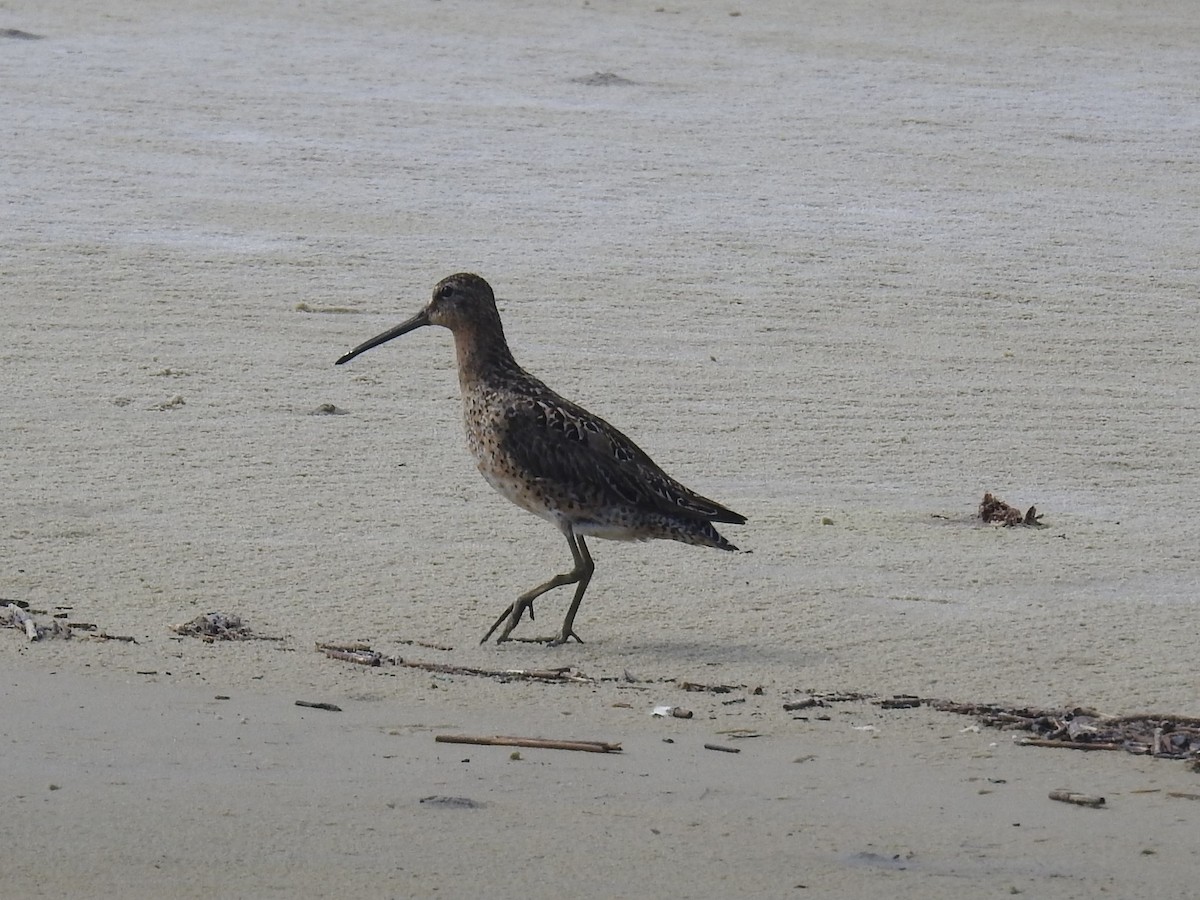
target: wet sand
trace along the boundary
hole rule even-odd
[[[1180,3],[922,5],[921,15],[878,5],[720,7],[455,3],[280,8],[216,3],[184,12],[169,4],[8,4],[0,24],[43,38],[0,37],[6,85],[3,419],[0,594],[138,640],[28,642],[1,632],[6,879],[13,896],[523,896],[1010,896],[1188,896],[1196,819],[1196,775],[1175,761],[1024,748],[959,716],[850,703],[801,719],[782,705],[809,690],[1200,715],[1192,648],[1200,539],[1196,298],[1200,236],[1193,15]],[[464,451],[450,336],[426,328],[335,370],[340,353],[416,311],[441,276],[475,270],[495,286],[516,358],[555,389],[612,421],[683,482],[750,517],[727,536],[752,553],[735,556],[671,544],[594,544],[597,572],[576,625],[586,644],[477,646],[482,632],[514,595],[570,564],[560,535],[490,492]],[[592,682],[550,685],[333,662],[312,650],[317,640],[360,640],[387,654],[489,669],[573,666]],[[443,730],[619,740],[620,756],[439,745]],[[207,645],[167,628],[213,609],[236,613],[278,641]],[[1045,514],[1043,529],[995,529],[972,519],[984,490]],[[1107,809],[1079,809],[1046,799],[1058,786],[1107,796]],[[527,633],[550,633],[569,599],[548,595]],[[651,718],[658,704],[692,707],[691,721]],[[736,756],[703,749],[750,728]],[[735,686],[729,694],[684,692],[679,681]],[[468,797],[477,809],[420,803],[429,796]],[[341,714],[297,708],[294,699],[334,702]]]

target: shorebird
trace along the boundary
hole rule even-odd
[[[558,635],[548,640],[552,645],[581,640],[574,630],[574,620],[595,568],[584,536],[627,541],[665,539],[731,551],[738,549],[715,530],[713,523],[744,524],[745,517],[686,488],[668,475],[628,437],[599,417],[558,395],[518,365],[508,347],[491,285],[477,275],[460,272],[437,283],[431,301],[412,318],[364,342],[337,360],[339,366],[368,350],[423,326],[436,325],[450,329],[455,341],[467,443],[484,478],[509,501],[553,523],[567,539],[574,567],[523,593],[502,612],[479,643],[484,643],[503,624],[496,643],[507,641],[527,610],[533,621],[533,601],[554,588],[575,584],[575,593]]]

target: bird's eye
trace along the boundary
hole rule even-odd
[[[437,292],[437,299],[442,300],[451,298],[455,294],[455,289],[450,285],[443,285]]]

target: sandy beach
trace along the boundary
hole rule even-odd
[[[927,707],[883,710],[874,700],[900,694],[974,702],[1200,716],[1193,613],[1200,592],[1198,298],[1200,287],[1200,24],[1184,2],[846,4],[398,3],[12,3],[0,6],[4,102],[0,484],[0,598],[131,640],[28,640],[0,630],[4,897],[889,897],[1193,897],[1200,776],[1181,761],[1016,746],[1012,733]],[[514,355],[529,370],[628,433],[674,477],[750,518],[725,533],[749,554],[665,544],[592,543],[597,570],[575,628],[587,643],[478,645],[485,628],[517,594],[571,564],[561,535],[492,492],[465,451],[451,339],[426,328],[335,369],[341,353],[417,311],[442,276],[477,271],[494,285]],[[570,668],[577,680],[555,683],[328,660],[317,641],[357,641],[404,660],[492,671]],[[434,743],[439,733],[532,735],[620,742],[613,755]],[[169,628],[212,610],[239,615],[264,640],[206,643]],[[1043,514],[1042,528],[993,528],[974,517],[985,490]],[[530,636],[554,629],[569,596],[543,597]],[[783,707],[812,693],[863,695],[810,711]],[[1106,797],[1100,810],[1050,801],[1056,788]],[[651,716],[662,705],[692,709],[690,720]]]

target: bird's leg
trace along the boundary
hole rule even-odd
[[[497,643],[506,642],[519,623],[527,608],[533,620],[533,600],[552,589],[569,584],[579,584],[563,630],[551,643],[558,644],[573,636],[578,641],[582,642],[570,627],[585,589],[594,569],[594,565],[585,545],[580,549],[583,542],[573,534],[568,524],[564,524],[563,530],[571,549],[575,564],[570,572],[557,575],[540,585],[519,596],[496,620],[480,642],[485,643],[502,623],[507,623],[497,638]]]
[[[583,597],[594,571],[594,564],[582,535],[576,537],[572,532],[568,532],[568,539],[571,543],[576,562],[575,571],[579,573],[578,584],[575,595],[564,619],[559,635],[550,644],[559,645],[567,643],[572,636],[579,644],[583,642],[573,630],[573,623]]]

